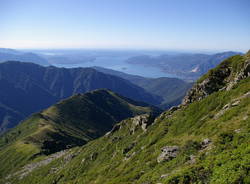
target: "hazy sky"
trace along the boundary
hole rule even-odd
[[[250,0],[0,0],[0,47],[21,48],[122,48],[153,49],[176,49],[189,50],[196,49],[200,50],[204,49],[213,50],[232,50],[245,51],[250,49]]]

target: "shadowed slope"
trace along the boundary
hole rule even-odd
[[[87,142],[103,135],[113,127],[118,122],[126,118],[141,114],[148,113],[155,116],[160,112],[157,108],[149,106],[143,103],[134,101],[118,95],[113,92],[104,89],[94,91],[84,94],[78,94],[56,104],[47,109],[33,115],[13,129],[1,136],[0,141],[0,161],[5,171],[16,165],[20,165],[41,155],[46,155],[65,149],[85,144]],[[6,156],[7,160],[4,159]]]

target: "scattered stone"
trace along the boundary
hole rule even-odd
[[[117,152],[115,152],[112,154],[112,158],[114,158],[117,154]]]
[[[232,102],[232,107],[237,106],[240,104],[240,100],[235,101],[233,104]]]
[[[236,133],[240,133],[241,131],[241,129],[237,129],[233,131]]]
[[[230,108],[230,104],[226,104],[222,109],[225,109],[223,110]]]
[[[112,142],[117,142],[115,141],[121,140],[121,137],[116,136],[111,139]]]
[[[189,159],[190,159],[188,163],[193,164],[196,162],[196,156],[194,155],[190,155]]]
[[[159,163],[164,161],[168,161],[173,159],[174,157],[175,159],[179,151],[179,147],[177,146],[166,146],[161,149],[162,153],[158,156],[157,161]]]
[[[250,97],[250,91],[246,93],[240,97],[231,101],[231,102],[227,104],[216,114],[215,113],[214,119],[217,119],[221,116],[229,109],[232,107],[238,106],[240,104],[241,100],[245,98]]]
[[[133,154],[126,154],[124,160],[127,161],[128,160],[136,154],[136,152],[131,153]]]
[[[243,120],[247,120],[248,118],[248,116],[244,116],[243,119]]]
[[[169,176],[169,174],[165,174],[161,175],[161,178],[165,178]]]
[[[90,156],[90,160],[92,161],[96,160],[96,159],[98,155],[98,153],[96,152],[92,153]]]
[[[131,150],[132,150],[135,145],[135,143],[130,144],[128,147],[127,147],[123,149],[122,153],[125,154],[129,152]]]
[[[77,154],[71,153],[67,154],[64,158],[64,161],[67,162],[68,162],[73,159],[76,155]]]
[[[81,165],[82,164],[84,163],[86,159],[84,157],[81,161]]]
[[[201,143],[202,149],[204,149],[208,147],[208,145],[212,143],[212,141],[208,138],[204,139]]]
[[[246,93],[242,96],[242,98],[246,98],[250,97],[250,91]]]
[[[19,175],[20,180],[21,179],[26,176],[35,169],[40,167],[43,166],[47,165],[53,161],[54,160],[59,158],[63,156],[68,152],[67,150],[63,150],[63,151],[58,152],[51,155],[45,159],[41,161],[34,163],[29,164],[24,166],[23,169],[15,173],[14,175]]]
[[[53,174],[59,171],[59,168],[53,168],[53,166],[50,170],[50,174]]]
[[[222,116],[226,111],[228,109],[223,109],[220,111],[216,114],[215,114],[214,118],[215,120]]]

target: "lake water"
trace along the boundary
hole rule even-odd
[[[60,56],[64,57],[77,58],[78,62],[75,62],[78,64],[67,63],[59,62],[53,63],[54,66],[61,67],[69,68],[78,67],[90,67],[97,66],[114,70],[119,71],[130,74],[153,78],[162,77],[177,77],[177,76],[163,72],[160,68],[140,65],[127,63],[126,60],[131,57],[143,55],[148,54],[146,55],[156,56],[164,53],[163,52],[157,51],[129,51],[123,50],[119,51],[107,50],[45,50],[41,51],[41,50],[35,53],[37,53],[45,55],[49,58],[50,57]],[[91,57],[95,58],[94,60],[86,61],[80,59],[86,57]]]
[[[53,64],[59,67],[71,68],[76,67],[88,67],[97,66],[114,70],[119,71],[130,74],[153,78],[162,77],[177,77],[177,76],[170,74],[169,74],[162,72],[160,68],[147,66],[132,64],[127,63],[126,61],[129,57],[122,56],[122,57],[102,56],[101,57],[97,57],[94,61],[85,62],[74,64]]]

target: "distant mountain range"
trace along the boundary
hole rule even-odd
[[[167,75],[171,74],[179,78],[190,81],[194,81],[207,72],[207,71],[216,66],[225,59],[234,55],[241,54],[243,53],[229,51],[228,52],[224,52],[212,54],[186,53],[180,53],[162,54],[155,56],[145,53],[147,54],[142,55],[143,52],[133,53],[132,55],[128,53],[127,58],[121,57],[119,62],[124,63],[131,65],[147,66],[157,68],[161,71]],[[95,65],[97,60],[101,56],[108,56],[112,59],[111,55],[115,58],[121,56],[121,54],[126,55],[126,51],[122,52],[108,51],[104,52],[96,50],[91,51],[83,50],[44,50],[31,50],[31,52],[25,52],[17,50],[12,49],[0,48],[0,62],[11,61],[15,61],[30,62],[45,66],[51,65],[58,66],[64,66],[69,67],[76,66],[80,66],[85,63],[89,63],[87,66]],[[124,78],[124,75],[119,74],[117,72],[113,72],[108,71],[109,74],[115,75]],[[111,67],[111,63],[107,62],[107,68]],[[98,63],[102,66],[106,66],[102,63]],[[98,64],[97,69],[100,69]],[[105,63],[105,60],[101,61]],[[102,72],[106,73],[104,70]],[[125,76],[126,80],[128,78]]]
[[[34,63],[41,65],[46,66],[50,65],[47,60],[40,56],[36,54],[29,52],[21,52],[17,50],[11,49],[0,48],[0,64],[1,62],[12,61],[31,62]]]
[[[212,68],[216,66],[225,59],[231,56],[239,54],[243,54],[238,52],[233,52],[229,51],[231,52],[225,52],[213,54],[209,55],[210,54],[174,54],[168,55],[166,54],[154,57],[149,55],[143,55],[129,58],[126,62],[133,64],[147,66],[152,66],[160,68],[163,71],[167,73],[174,74],[184,79],[186,79],[195,80]]]
[[[73,68],[69,69],[53,67],[54,66],[43,67],[29,62],[8,62],[0,63],[0,84],[1,88],[0,95],[0,134],[5,131],[17,125],[20,121],[24,119],[32,113],[39,111],[61,100],[77,93],[84,93],[95,89],[106,88],[131,99],[148,103],[148,104],[155,105],[163,109],[167,109],[175,105],[180,104],[187,91],[191,88],[192,83],[186,82],[180,79],[163,77],[161,78],[147,78],[135,75],[132,75],[100,67],[86,68]],[[148,57],[143,56],[144,60],[139,60],[131,58],[128,62],[136,62],[133,64],[152,64],[153,60],[158,58],[157,63],[157,67],[168,66],[172,66],[174,73],[177,69],[184,72],[180,74],[192,79],[200,75],[214,65],[224,58],[235,54],[235,52],[229,52],[213,55],[197,54],[170,56],[165,55],[147,60]],[[20,52],[12,49],[0,49],[0,62],[11,58],[15,60],[27,61],[47,65],[47,60],[37,54]],[[193,68],[191,74],[187,72]],[[188,62],[181,62],[184,60]]]
[[[84,93],[93,90],[103,88],[109,89],[126,97],[139,101],[148,103],[153,105],[157,105],[161,103],[162,97],[157,96],[145,91],[144,89],[124,79],[99,72],[91,68],[75,68],[69,69],[53,67],[43,67],[32,63],[16,62],[6,62],[0,64],[0,84],[1,88],[0,95],[0,132],[5,130],[14,126],[22,119],[33,113],[45,108],[60,100],[77,93]]]
[[[108,74],[114,75],[125,79],[141,87],[147,91],[148,92],[155,95],[162,97],[162,101],[161,102],[158,106],[164,109],[170,108],[172,106],[180,104],[187,91],[192,87],[193,83],[189,82],[184,82],[186,81],[176,78],[170,78],[166,77],[156,78],[147,78],[135,75],[132,75],[117,71],[100,67],[95,66],[93,68],[101,72]]]

